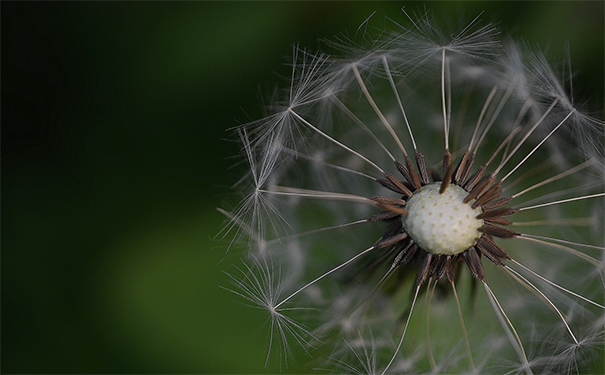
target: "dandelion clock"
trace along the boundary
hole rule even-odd
[[[604,199],[603,122],[584,113],[574,102],[569,72],[554,71],[542,53],[504,39],[495,27],[476,19],[455,30],[441,30],[428,14],[414,16],[404,13],[389,31],[360,32],[360,40],[342,39],[327,41],[329,55],[294,47],[289,83],[273,94],[265,117],[234,128],[248,171],[234,187],[243,196],[238,206],[223,211],[228,221],[223,232],[231,254],[243,248],[240,259],[226,271],[234,283],[228,289],[267,314],[267,357],[258,361],[277,361],[292,371],[364,374],[473,373],[567,374],[596,369],[602,361],[604,316],[603,283],[603,215]]]

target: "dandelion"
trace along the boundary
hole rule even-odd
[[[603,346],[603,166],[603,122],[583,114],[542,55],[499,40],[499,31],[491,25],[481,26],[478,18],[456,31],[440,31],[427,13],[415,18],[407,15],[407,25],[395,23],[393,32],[382,31],[375,39],[366,32],[363,46],[347,39],[327,43],[339,53],[332,56],[311,53],[295,47],[289,87],[272,103],[273,115],[237,128],[251,172],[237,185],[245,198],[232,212],[223,211],[230,221],[224,233],[233,233],[233,243],[246,243],[254,267],[244,266],[240,276],[232,275],[238,294],[270,313],[270,349],[278,339],[284,352],[291,360],[291,345],[302,345],[308,355],[304,371],[313,369],[355,373],[575,373],[595,365]]]

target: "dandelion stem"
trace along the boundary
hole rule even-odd
[[[512,128],[511,132],[503,142],[502,145],[507,145],[507,150],[503,154],[501,163],[498,166],[503,167],[506,162],[508,147],[510,147],[510,143],[516,133],[522,129],[520,124],[526,113],[529,109],[532,103],[532,100],[527,100],[524,105],[519,112]],[[486,165],[490,164],[493,159],[500,151],[501,147],[499,147],[494,153]],[[475,149],[475,154],[477,151],[478,145]]]
[[[547,203],[531,206],[526,207],[518,208],[519,211],[523,211],[553,205],[564,203],[581,200],[599,197],[601,196],[605,196],[605,193],[596,193],[598,194],[589,195],[578,197],[561,200]]]
[[[334,229],[342,228],[368,222],[368,219],[364,219],[332,226],[324,227],[304,232],[303,232],[288,236],[280,237],[267,242],[267,243],[280,242],[287,239],[297,238],[300,237],[321,232]]]
[[[412,132],[409,122],[402,104],[401,99],[399,95],[395,84],[389,68],[387,60],[385,55],[383,54],[382,59],[386,74],[388,78],[394,94],[396,98],[403,116],[405,122],[408,129],[413,146],[414,149],[417,150],[417,148]]]
[[[269,190],[259,189],[258,192],[280,195],[300,197],[308,198],[327,199],[341,200],[343,201],[374,204],[372,200],[368,198],[349,194],[305,189],[281,186],[275,186],[273,190]]]
[[[470,346],[470,344],[467,332],[464,321],[460,303],[458,295],[455,286],[453,279],[450,283],[452,288],[457,306],[458,313],[460,322],[464,337],[465,344],[471,369],[473,371],[475,367]]]
[[[542,122],[548,115],[552,110],[558,101],[560,99],[556,98],[545,112],[536,122],[533,126],[524,136],[515,147],[507,156],[498,167],[493,174],[495,175],[498,173],[516,152],[533,132]]]
[[[555,132],[560,128],[575,111],[576,110],[572,110],[550,133],[546,136],[527,154],[515,167],[511,169],[511,171],[500,180],[503,181],[506,179],[520,167],[538,148]]]
[[[357,65],[353,64],[352,69],[355,75],[356,79],[362,90],[368,102],[375,112],[383,124],[389,132],[399,147],[405,157],[407,153],[401,141],[395,132],[393,128],[378,107],[368,90],[358,70]]]
[[[497,85],[495,85],[488,96],[485,102],[478,119],[475,128],[470,142],[468,147],[468,151],[471,151],[473,147],[477,133],[484,116],[487,109],[497,90]],[[476,154],[476,149],[475,152]]]
[[[349,168],[334,164],[326,162],[317,158],[302,153],[296,150],[291,149],[287,148],[284,148],[284,151],[294,155],[303,159],[306,159],[325,166],[331,168],[358,175],[372,180],[377,181],[378,179],[365,173]]]
[[[510,84],[508,89],[503,96],[500,101],[497,108],[492,115],[489,122],[484,129],[476,147],[478,149],[479,145],[481,144],[494,123],[496,119],[502,110],[507,101],[511,94],[516,84],[517,78],[516,76]]]
[[[535,242],[558,248],[564,250],[569,253],[577,256],[597,266],[601,265],[600,261],[590,256],[570,247],[554,243],[551,243],[540,239],[546,239],[552,241],[557,241],[565,243],[569,243],[574,245],[590,247],[596,247],[591,245],[584,245],[577,243],[570,242],[562,240],[558,240],[553,238],[544,237],[525,234],[520,234],[517,238]]]
[[[446,62],[446,50],[445,46],[442,50],[442,54],[441,77],[441,96],[444,125],[445,150],[449,150],[449,119],[448,112],[446,106],[446,92],[445,88],[446,84],[446,76],[445,72]]]
[[[510,133],[501,143],[496,150],[495,150],[485,166],[488,166],[502,149],[503,147],[511,145],[510,144],[510,143],[515,135],[521,130],[521,126],[516,126]],[[505,155],[506,151],[504,151]]]
[[[493,308],[505,331],[510,341],[522,362],[525,368],[526,374],[532,374],[532,373],[526,354],[519,336],[517,332],[503,309],[494,294],[485,281],[482,281],[491,303]],[[512,337],[514,334],[514,338]]]
[[[437,372],[437,366],[432,349],[430,341],[430,311],[431,303],[435,288],[437,284],[437,279],[431,289],[432,276],[429,280],[427,287],[427,296],[430,288],[430,295],[428,299],[426,314],[426,331],[427,349],[428,357],[431,368],[433,372]]]
[[[406,322],[401,338],[395,351],[389,362],[380,375],[384,375],[387,371],[394,361],[400,349],[404,339],[410,320],[412,314],[414,310],[414,308],[417,298],[421,285],[417,285],[414,296]]]
[[[392,161],[396,160],[395,158],[389,151],[386,147],[374,133],[341,101],[336,97],[334,96],[330,98],[336,103],[336,105],[344,111],[347,116],[348,116],[364,130],[388,155]]]
[[[526,234],[522,234],[521,236],[530,238],[546,240],[572,245],[589,248],[600,250],[602,251],[605,250],[605,247],[601,246],[592,245],[569,241],[555,238],[548,237],[535,235]]]
[[[387,173],[381,168],[373,162],[358,152],[354,150],[333,138],[317,128],[310,123],[291,109],[289,110],[292,114],[304,124],[335,144],[353,154],[359,157],[371,165],[378,170],[383,174]]]
[[[555,219],[539,220],[522,222],[516,221],[510,224],[513,226],[541,226],[546,225],[550,226],[554,225],[575,226],[590,226],[593,218],[589,217],[580,217],[576,218],[563,218]]]
[[[372,199],[350,194],[330,192],[281,186],[274,186],[274,190],[257,189],[258,192],[278,195],[300,197],[304,198],[325,199],[331,199],[352,202],[370,204],[387,210],[393,212],[407,215],[408,211],[398,205],[401,204],[405,204],[405,200],[385,197],[376,197]]]
[[[506,271],[522,285],[529,289],[531,291],[538,293],[546,303],[550,305],[555,311],[563,322],[575,343],[579,345],[578,341],[566,321],[565,318],[561,312],[547,296],[535,286],[524,277],[516,271],[508,266],[504,265]]]
[[[558,175],[552,177],[525,189],[522,191],[513,195],[512,194],[512,198],[516,198],[525,193],[554,181],[558,180],[572,174],[585,168],[593,164],[595,160],[591,159],[587,161]]]
[[[597,303],[585,297],[563,287],[551,281],[537,273],[529,268],[518,262],[513,259],[510,259],[511,262],[542,280],[543,281],[556,288],[576,297],[584,301],[605,310],[605,306]]]
[[[369,248],[356,255],[350,259],[327,272],[316,278],[310,282],[306,284],[287,297],[275,306],[276,310],[280,306],[299,293],[303,290],[325,277],[349,264],[365,254],[376,248],[377,247],[373,246]]]

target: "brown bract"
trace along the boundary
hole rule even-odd
[[[375,246],[381,248],[391,247],[389,253],[397,254],[393,266],[398,267],[413,262],[420,264],[415,285],[420,286],[429,278],[441,279],[445,275],[449,281],[453,283],[458,265],[462,260],[466,263],[474,278],[484,281],[484,271],[481,257],[485,257],[498,266],[503,266],[502,260],[510,259],[506,251],[494,241],[494,237],[507,238],[517,237],[518,233],[505,227],[512,222],[502,217],[513,214],[519,210],[502,206],[510,202],[510,197],[501,198],[500,181],[496,181],[493,174],[484,175],[487,166],[480,166],[475,173],[469,177],[474,158],[469,156],[469,152],[465,153],[454,169],[450,151],[445,152],[442,176],[435,169],[427,170],[422,154],[416,151],[416,167],[406,156],[406,165],[396,162],[396,167],[405,179],[400,180],[389,174],[385,174],[385,178],[377,180],[383,187],[402,195],[401,199],[380,197],[372,198],[378,205],[386,210],[370,218],[371,221],[383,221],[392,223]],[[451,183],[461,187],[469,193],[463,202],[475,208],[480,206],[482,211],[476,218],[484,220],[484,225],[479,228],[482,235],[473,246],[457,254],[436,254],[420,247],[405,230],[400,216],[406,214],[406,201],[430,183],[428,177],[429,173],[437,181],[441,181],[440,193],[443,194]]]

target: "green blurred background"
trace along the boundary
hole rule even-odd
[[[385,16],[400,19],[401,2],[212,2],[161,3],[2,2],[2,373],[255,373],[279,371],[279,360],[264,368],[267,340],[263,314],[246,306],[237,296],[218,287],[230,285],[223,272],[241,253],[225,254],[224,244],[212,240],[224,219],[214,208],[236,202],[229,189],[243,171],[232,168],[238,144],[226,141],[228,127],[262,115],[260,93],[267,93],[289,73],[286,66],[293,42],[314,50],[319,47],[318,38],[331,38],[345,32],[353,37],[359,24],[375,11],[370,25],[385,26]],[[431,8],[438,18],[463,17],[468,21],[485,9],[483,20],[499,22],[501,29],[547,50],[552,62],[563,60],[566,40],[570,43],[573,68],[578,72],[574,88],[596,108],[603,108],[603,2],[523,2],[467,2],[405,3],[409,12]]]

